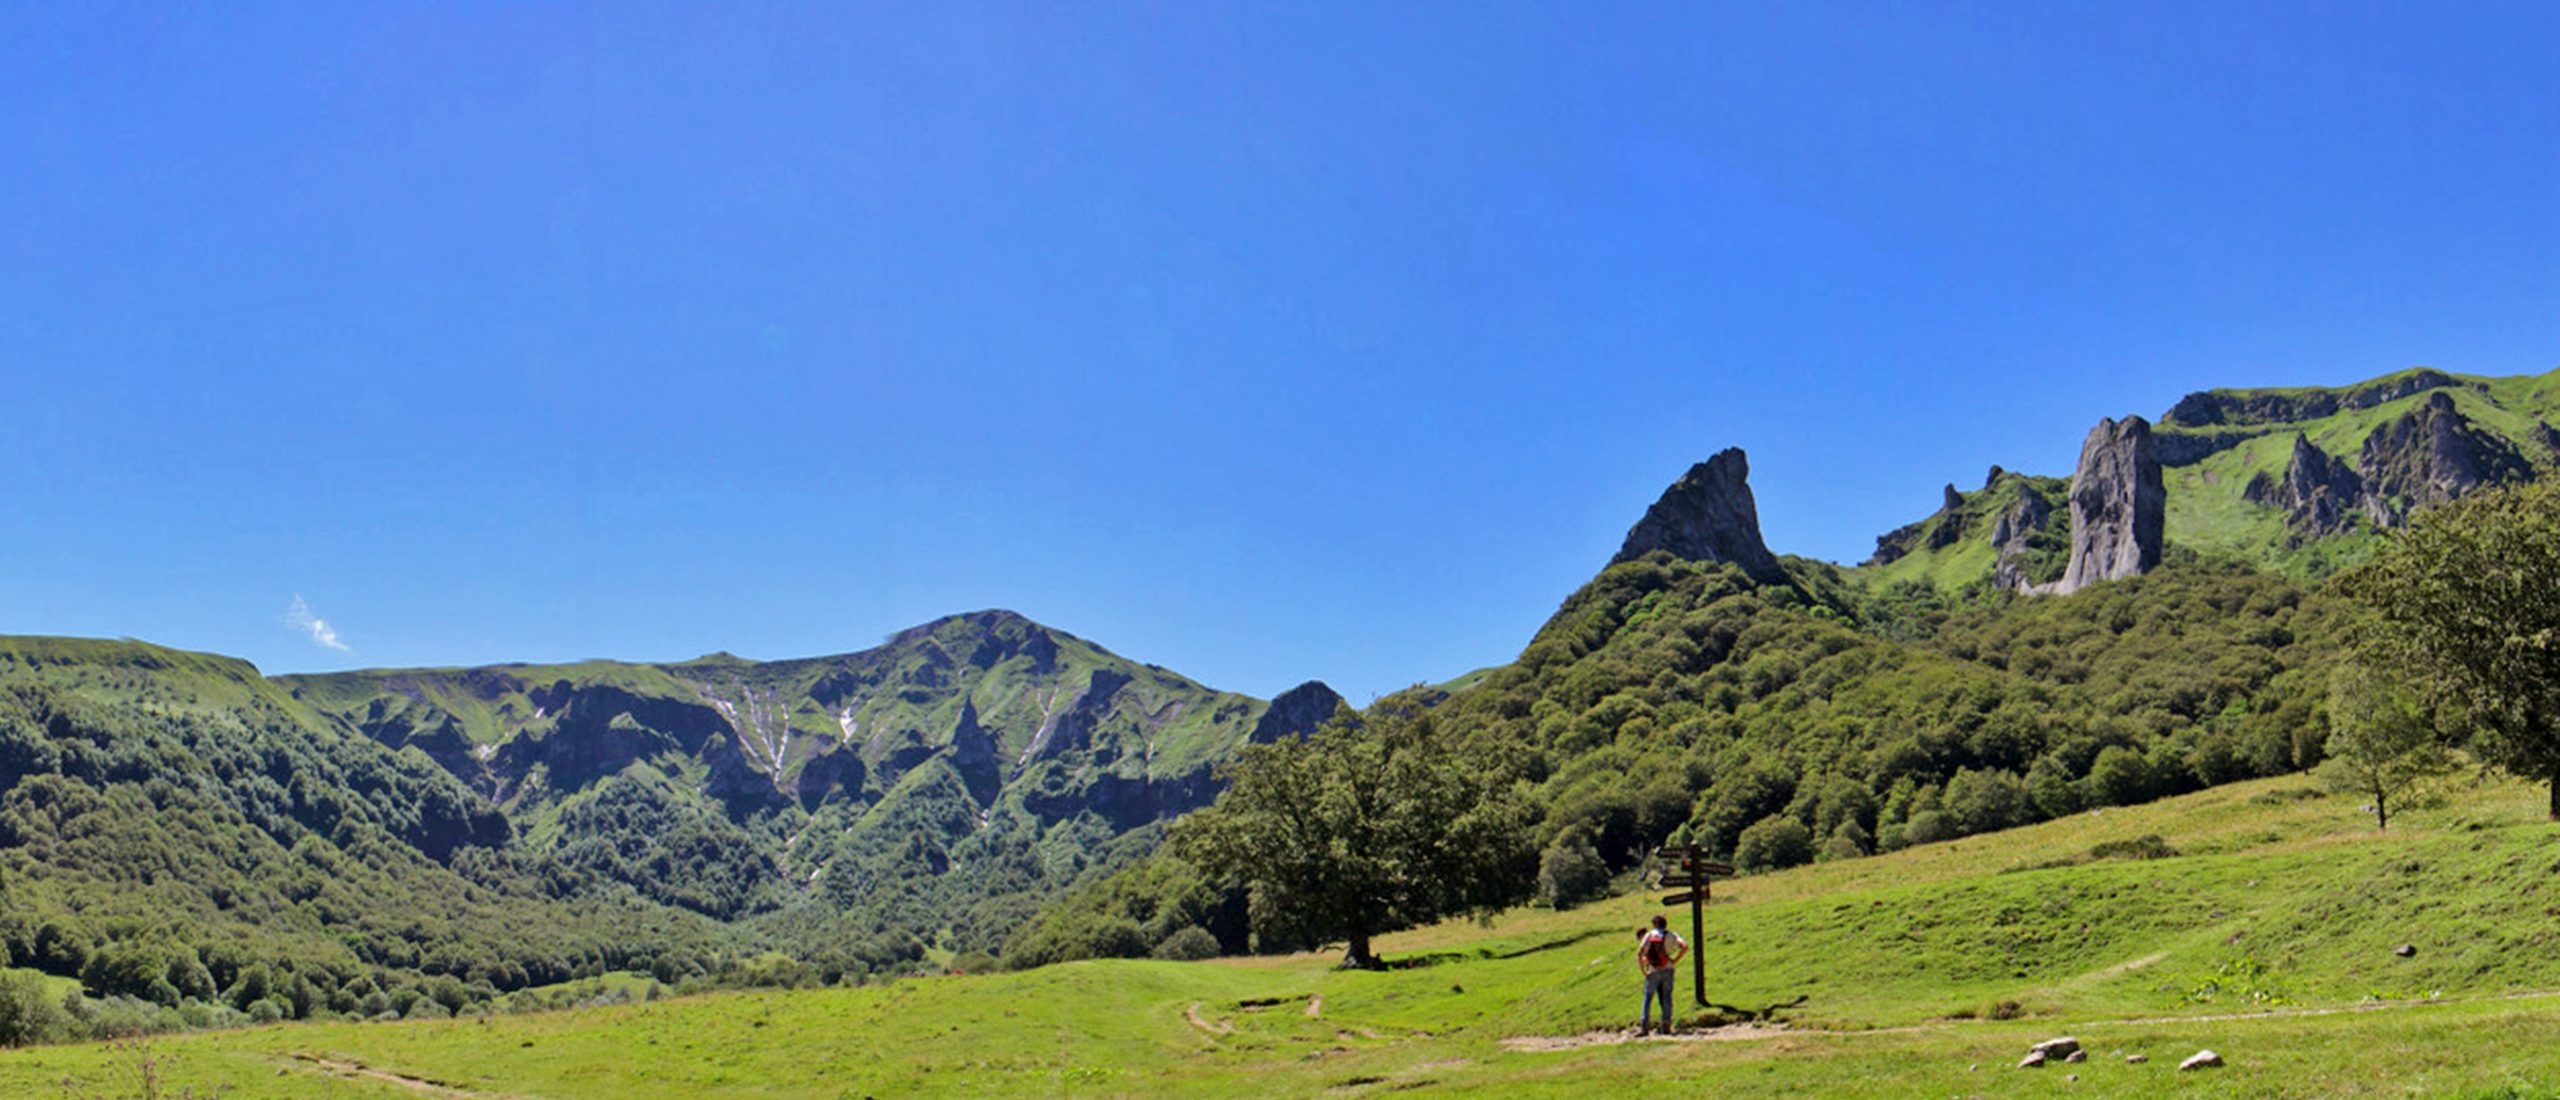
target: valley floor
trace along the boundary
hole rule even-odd
[[[1702,1011],[1684,1038],[1628,1040],[1636,1000],[1631,933],[1658,900],[1652,890],[1567,912],[1520,911],[1487,928],[1458,922],[1382,940],[1384,954],[1413,965],[1382,973],[1337,973],[1321,955],[1195,963],[1109,961],[855,989],[713,995],[618,1007],[425,1023],[296,1025],[0,1054],[0,1096],[138,1096],[147,1071],[164,1097],[219,1087],[222,1097],[700,1097],[1466,1095],[1537,1096],[2357,1096],[2560,1097],[2560,827],[2540,820],[2541,791],[2492,783],[2377,835],[2349,798],[2316,796],[2297,778],[2231,786],[2161,803],[1720,885],[1708,918],[1709,999],[1766,1020]],[[2015,1068],[2032,1043],[2070,1034],[2089,1051],[2086,1063]],[[2182,1074],[2178,1061],[2209,1047],[2229,1064]]]

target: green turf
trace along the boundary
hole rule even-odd
[[[1775,1015],[1780,1029],[1706,1041],[1604,1042],[1519,1050],[1628,1027],[1635,1004],[1629,933],[1659,900],[1649,891],[1563,913],[1524,909],[1488,927],[1456,922],[1383,939],[1388,957],[1424,964],[1377,974],[1332,971],[1324,954],[1200,963],[1109,961],[860,988],[705,996],[533,1015],[417,1023],[296,1025],[166,1038],[148,1047],[54,1047],[0,1055],[0,1095],[46,1095],[66,1080],[95,1091],[148,1055],[165,1062],[164,1082],[240,1096],[418,1095],[402,1085],[349,1075],[357,1065],[472,1095],[562,1097],[1365,1095],[1422,1087],[1436,1095],[2001,1096],[2550,1096],[2560,1092],[2560,868],[2560,826],[2539,820],[2540,790],[2504,783],[2461,792],[2454,808],[2413,813],[2382,835],[2347,797],[2316,796],[2300,778],[2255,782],[1882,856],[1735,880],[1719,888],[1704,940],[1713,1001]],[[2077,1035],[2093,1054],[2086,1065],[2012,1069],[2029,1043],[2058,1034]],[[2228,1068],[2180,1075],[2174,1063],[2201,1047],[2224,1054]]]

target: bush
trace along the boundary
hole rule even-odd
[[[35,973],[13,972],[0,975],[0,1047],[21,1046],[69,1038],[71,1021],[60,1005],[48,992],[45,981]]]
[[[2152,796],[2153,784],[2149,762],[2138,752],[2119,744],[2105,749],[2097,757],[2086,780],[2089,803],[2102,806],[2126,806],[2146,801]]]
[[[1813,849],[1810,831],[1792,816],[1780,814],[1764,818],[1743,831],[1737,844],[1736,861],[1742,870],[1751,872],[1780,869],[1799,865],[1812,861]]]
[[[1559,833],[1543,852],[1540,861],[1537,896],[1540,903],[1554,909],[1565,909],[1598,896],[1605,891],[1609,877],[1606,866],[1586,832],[1578,827],[1569,827]]]
[[[1220,947],[1215,937],[1199,926],[1185,926],[1156,945],[1151,954],[1156,959],[1180,961],[1197,961],[1218,957]]]

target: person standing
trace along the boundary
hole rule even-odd
[[[1643,977],[1644,1002],[1640,1014],[1639,1037],[1651,1029],[1651,1014],[1657,996],[1661,1004],[1661,1033],[1668,1034],[1672,1032],[1676,965],[1689,951],[1691,945],[1669,929],[1664,916],[1654,915],[1650,928],[1641,932],[1636,955],[1637,964]]]

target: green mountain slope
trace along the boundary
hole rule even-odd
[[[778,947],[794,962],[770,977],[828,979],[915,967],[929,957],[997,949],[1002,934],[1071,883],[1143,856],[1161,836],[1159,822],[1214,795],[1213,766],[1250,738],[1278,736],[1329,713],[1331,692],[1311,684],[1286,708],[1210,689],[1006,612],[940,619],[859,654],[759,664],[718,656],[669,666],[607,662],[263,678],[244,661],[129,642],[3,637],[0,641],[0,957],[83,982],[92,995],[247,1009],[290,981],[301,994],[273,1008],[285,1016],[408,1010],[430,988],[454,1009],[510,990],[620,969],[652,970],[664,981],[733,970]]]
[[[1097,864],[1116,865],[1153,845],[1156,823],[1207,801],[1216,791],[1212,768],[1253,735],[1269,704],[1207,688],[1007,611],[953,616],[903,632],[873,650],[833,657],[758,663],[721,655],[668,666],[618,663],[364,672],[278,678],[294,696],[390,745],[417,747],[504,808],[534,850],[662,901],[725,920],[755,919],[823,959],[849,939],[896,940],[906,951],[991,949],[1004,930]]]

